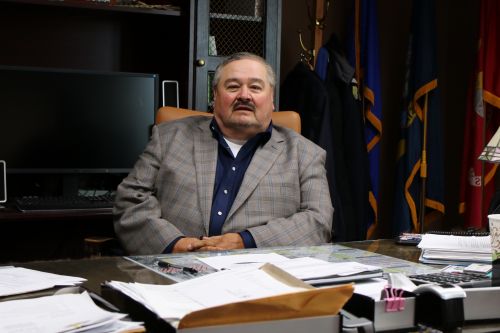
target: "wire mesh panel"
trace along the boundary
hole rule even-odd
[[[265,16],[266,0],[210,0],[209,38],[209,56],[227,56],[237,52],[245,51],[255,53],[265,58]]]

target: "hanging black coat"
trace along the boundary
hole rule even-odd
[[[342,206],[338,190],[335,181],[335,176],[332,145],[324,145],[320,143],[320,138],[322,134],[321,126],[325,123],[330,123],[330,108],[329,95],[325,84],[314,71],[310,70],[306,64],[299,62],[288,74],[282,84],[280,90],[280,110],[295,110],[301,115],[302,135],[321,146],[327,151],[327,159],[326,163],[327,175],[332,203],[334,208],[333,227],[332,233],[334,238],[337,239],[337,228],[343,229]],[[329,128],[326,132],[330,133]]]
[[[300,113],[302,120],[302,134],[325,149],[327,153],[326,165],[330,191],[333,205],[335,209],[333,223],[333,241],[346,241],[361,240],[366,238],[369,207],[368,197],[369,181],[368,158],[364,136],[364,124],[361,104],[353,93],[354,83],[353,84],[354,71],[347,61],[338,50],[335,38],[331,38],[329,43],[325,46],[329,54],[329,60],[326,80],[322,81],[318,75],[302,63],[298,63],[284,80],[280,90],[281,97],[280,110],[294,110]]]

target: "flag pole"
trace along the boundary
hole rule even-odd
[[[428,93],[425,94],[423,113],[422,114],[423,128],[422,149],[420,169],[420,178],[421,182],[420,191],[420,210],[419,221],[420,233],[423,234],[425,230],[424,228],[425,214],[426,185],[427,177],[427,159],[426,155],[427,133],[427,120],[428,98]]]

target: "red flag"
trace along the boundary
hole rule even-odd
[[[500,19],[496,19],[500,14],[500,2],[496,0],[483,0],[481,6],[479,47],[474,78],[469,88],[464,138],[464,147],[460,191],[460,213],[464,213],[464,227],[483,228],[487,226],[487,212],[494,190],[494,176],[498,165],[479,161],[477,158],[496,130],[499,124],[500,92],[500,67],[496,65],[500,56]]]

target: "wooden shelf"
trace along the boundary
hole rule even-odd
[[[72,8],[118,12],[134,13],[156,15],[180,16],[181,12],[180,8],[172,6],[172,9],[161,9],[127,5],[114,5],[89,1],[67,0],[0,0],[0,2],[10,3],[31,5],[50,6],[57,7]]]

